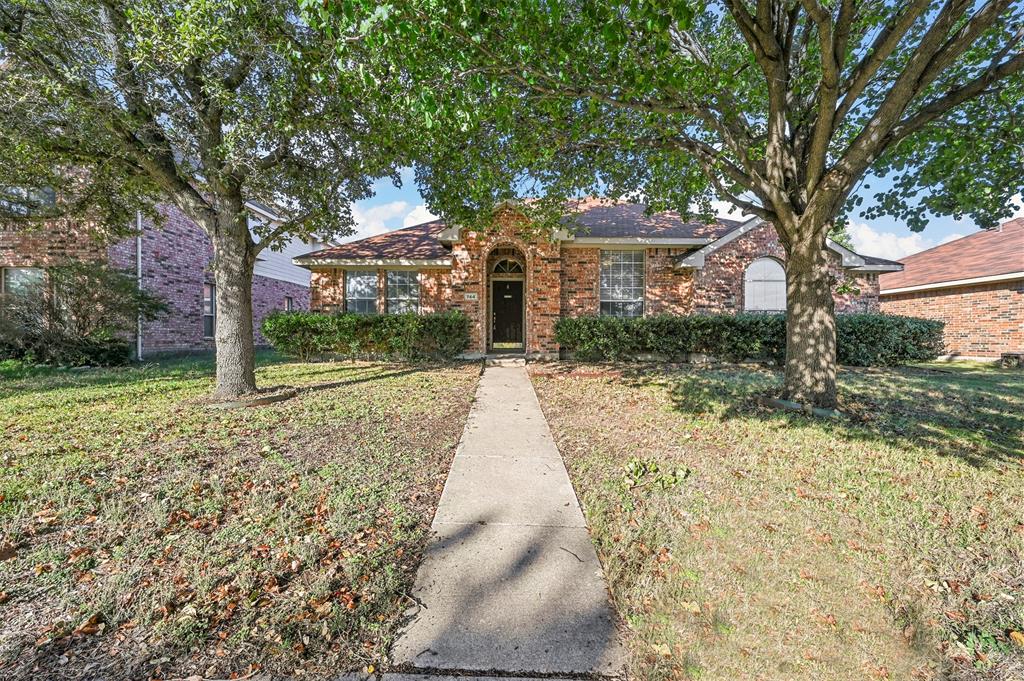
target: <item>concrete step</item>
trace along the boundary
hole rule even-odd
[[[527,360],[521,355],[488,355],[485,359],[485,366],[501,366],[505,367],[512,366],[525,366]]]

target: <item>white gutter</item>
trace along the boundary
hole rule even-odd
[[[762,219],[756,216],[740,224],[731,231],[711,242],[702,248],[675,260],[674,267],[678,269],[686,268],[703,269],[706,256],[714,253],[720,248],[764,223]]]
[[[142,255],[142,234],[143,224],[141,211],[137,209],[136,224],[137,231],[136,242],[136,264],[137,286],[138,290],[142,292],[143,286]],[[137,361],[142,361],[143,357],[143,320],[141,312],[137,318],[137,330],[136,343]]]
[[[880,295],[947,288],[975,284],[1009,281],[1020,279],[1024,279],[1024,271],[1018,271],[1009,273],[956,280],[952,280],[904,287],[880,290]]]
[[[712,240],[707,238],[639,237],[599,237],[577,236],[563,242],[563,247],[578,247],[608,245],[623,246],[631,246],[639,248],[650,247],[663,247],[705,245],[709,244]]]
[[[247,200],[244,205],[250,210],[266,218],[272,222],[281,222],[282,218],[276,214],[268,211],[268,210],[255,203]]]
[[[395,266],[402,267],[439,268],[451,268],[451,257],[432,259],[392,258],[333,258],[329,257],[315,258],[295,257],[292,261],[294,265],[306,268],[316,267],[363,268]]]

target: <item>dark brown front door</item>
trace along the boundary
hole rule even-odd
[[[496,349],[507,349],[522,348],[524,340],[523,333],[523,281],[514,281],[492,281],[492,288],[492,346]]]

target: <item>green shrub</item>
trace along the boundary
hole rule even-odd
[[[131,358],[131,338],[139,317],[150,321],[166,310],[166,305],[157,297],[138,289],[136,278],[131,273],[112,268],[102,263],[74,262],[46,269],[44,277],[39,283],[0,295],[0,359],[15,359],[35,363],[65,366],[99,365],[106,366],[126,364]]]
[[[903,316],[872,314],[851,314],[838,317],[837,332],[837,349],[838,359],[841,364],[856,366],[892,366],[935,359],[944,352],[943,336],[944,322]]]
[[[648,354],[675,360],[685,359],[689,354],[704,354],[728,361],[756,360],[783,363],[785,356],[786,334],[785,316],[774,314],[738,314],[734,315],[661,315],[629,319],[592,316],[560,319],[555,326],[557,342],[580,359],[587,361],[629,359]],[[837,316],[838,358],[841,364],[864,366],[888,366],[933,359],[942,353],[942,322],[877,314],[858,314]]]
[[[412,313],[388,315],[331,314],[314,312],[275,312],[265,318],[261,328],[263,334],[276,350],[304,361],[328,355],[337,355],[357,357],[394,357],[412,361],[426,359],[454,359],[469,347],[469,319],[459,311],[441,313],[420,315]]]

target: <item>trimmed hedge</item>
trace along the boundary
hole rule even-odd
[[[299,311],[295,312],[274,312],[265,318],[261,327],[263,335],[277,351],[306,361],[328,355],[337,355],[357,357],[394,357],[412,361],[426,359],[454,359],[469,347],[469,319],[459,311],[421,315],[410,313],[391,315],[331,314]]]
[[[851,314],[837,316],[837,348],[838,360],[841,364],[853,366],[895,366],[915,362],[934,360],[944,352],[943,334],[945,323],[940,321],[904,316],[877,314]]]
[[[580,359],[587,361],[633,359],[646,354],[673,359],[684,359],[691,354],[702,354],[733,362],[749,359],[782,363],[785,358],[786,332],[785,315],[737,314],[733,315],[696,315],[688,316],[660,315],[638,318],[619,318],[594,316],[560,319],[555,326],[556,342]],[[891,366],[937,358],[942,352],[943,322],[898,316],[877,314],[837,315],[838,361],[842,364],[860,366]]]

